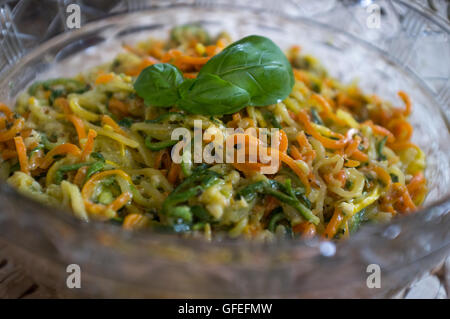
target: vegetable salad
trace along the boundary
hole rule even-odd
[[[124,50],[112,61],[71,78],[59,78],[36,82],[17,98],[14,110],[0,103],[0,128],[1,176],[21,192],[45,204],[68,208],[83,221],[99,220],[117,224],[127,230],[152,229],[211,239],[224,237],[266,240],[319,236],[330,239],[346,238],[366,222],[377,223],[414,212],[426,197],[425,154],[411,139],[413,128],[407,119],[412,107],[408,95],[401,90],[396,105],[375,95],[362,92],[355,83],[345,84],[330,76],[320,62],[295,45],[284,52],[268,38],[252,35],[233,42],[225,32],[213,37],[199,25],[184,25],[173,28],[167,40],[151,39],[134,45],[124,44]],[[172,132],[181,127],[195,135],[195,124],[200,120],[201,146],[222,144],[231,138],[234,148],[247,152],[252,147],[264,149],[277,158],[274,173],[264,173],[265,164],[259,158],[254,162],[209,163],[194,161],[195,150],[189,146],[180,163],[173,160],[173,152],[179,143],[190,143],[188,139],[172,139]],[[274,134],[278,147],[262,139],[263,129],[277,129]],[[224,140],[209,138],[206,132],[219,132]],[[229,128],[240,130],[230,135]]]

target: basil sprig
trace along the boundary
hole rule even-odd
[[[179,88],[180,98],[177,103],[180,108],[190,113],[208,115],[218,115],[235,113],[250,103],[250,96],[247,91],[233,84],[222,79],[216,75],[210,74],[204,74],[195,79],[190,79],[185,81]]]
[[[196,79],[184,79],[181,72],[175,66],[163,63],[150,66],[143,70],[135,82],[134,87],[138,95],[143,98],[146,104],[159,107],[170,107],[175,105],[189,113],[208,115],[220,115],[234,113],[247,106],[264,106],[276,103],[286,98],[291,91],[294,84],[294,78],[291,65],[279,47],[269,39],[261,36],[251,35],[231,44],[220,53],[210,59],[201,69]]]

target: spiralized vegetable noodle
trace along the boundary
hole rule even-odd
[[[230,114],[210,115],[213,109],[204,112],[197,106],[194,113],[176,104],[162,107],[145,103],[134,87],[137,77],[148,67],[161,63],[173,65],[183,76],[176,81],[196,82],[203,67],[233,42],[225,32],[213,37],[197,25],[184,25],[173,29],[168,40],[149,39],[134,46],[124,44],[124,50],[112,61],[72,78],[59,78],[35,83],[18,98],[14,111],[0,103],[0,144],[2,176],[19,191],[43,203],[70,208],[75,216],[85,221],[100,220],[119,224],[125,229],[149,229],[166,230],[210,239],[223,236],[269,240],[281,237],[293,238],[319,236],[331,239],[346,238],[366,222],[383,222],[414,212],[427,195],[424,152],[411,141],[413,129],[408,120],[413,104],[405,92],[398,92],[399,99],[394,103],[361,91],[355,83],[347,85],[330,76],[315,58],[306,54],[297,46],[290,47],[285,54],[293,70],[293,87],[289,95],[277,103],[264,106],[250,104]],[[264,174],[261,169],[268,166],[258,157],[256,163],[195,163],[195,150],[189,147],[177,164],[170,155],[179,141],[171,138],[174,129],[186,128],[193,138],[195,121],[200,121],[204,147],[209,144],[221,147],[228,141],[247,156],[250,148],[267,150],[270,156],[277,156],[275,173]],[[277,148],[263,140],[262,129],[279,129]],[[234,107],[247,98],[241,91],[208,75],[225,89],[242,93],[233,103]],[[225,130],[241,128],[242,132],[230,136]],[[166,95],[151,95],[150,99],[166,99]],[[218,132],[224,135],[222,139],[211,138]],[[185,137],[182,146],[190,145],[191,141]],[[176,92],[171,91],[173,101],[179,98]],[[248,134],[248,129],[254,129],[255,135]],[[192,101],[181,101],[188,107]]]

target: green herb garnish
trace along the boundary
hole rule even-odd
[[[291,65],[280,48],[269,39],[261,36],[252,35],[233,43],[208,61],[201,69],[196,79],[183,79],[182,73],[174,66],[169,64],[156,64],[148,67],[141,72],[134,85],[138,95],[143,98],[146,104],[159,107],[170,107],[175,105],[188,112],[196,114],[213,115],[231,114],[247,106],[263,106],[273,104],[287,97],[291,91],[294,84],[294,78]]]
[[[183,77],[181,72],[173,65],[166,63],[158,63],[144,69],[140,74],[135,82],[134,87],[138,95],[143,98],[145,103],[149,105],[161,107],[167,107],[175,105],[179,99],[178,87],[183,83]]]

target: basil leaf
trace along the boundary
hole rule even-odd
[[[183,81],[183,75],[175,66],[165,63],[158,63],[144,69],[139,75],[134,84],[134,87],[138,95],[144,99],[145,104],[160,107],[169,107],[175,105],[178,99],[178,87]]]
[[[249,94],[243,89],[236,86],[229,82],[220,79],[217,75],[209,74],[204,74],[195,79],[186,80],[179,88],[180,99],[177,104],[182,109],[191,113],[208,115],[227,114],[235,113],[248,103],[250,98]]]
[[[199,73],[199,77],[206,74],[212,74],[216,75],[223,80],[231,83],[248,92],[251,98],[249,105],[258,106],[263,106],[273,104],[284,99],[290,94],[294,84],[294,77],[291,65],[284,54],[278,46],[269,39],[261,36],[251,35],[231,44],[220,53],[209,60],[202,68]]]

